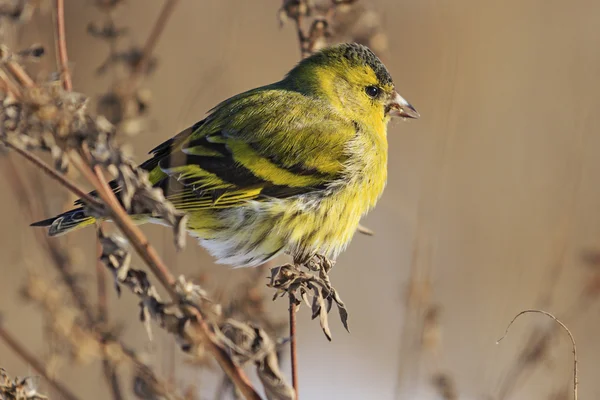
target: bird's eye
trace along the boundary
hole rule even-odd
[[[380,93],[380,88],[379,88],[376,86],[367,86],[365,89],[366,94],[370,97],[372,98],[376,98]]]

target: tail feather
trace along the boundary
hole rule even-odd
[[[95,222],[95,218],[87,216],[82,208],[78,208],[59,215],[55,217],[33,223],[29,226],[40,227],[49,227],[48,236],[58,236],[81,228],[92,224]]]

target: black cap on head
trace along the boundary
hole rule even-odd
[[[343,44],[333,47],[339,47],[343,52],[344,57],[352,63],[358,63],[369,66],[374,72],[381,84],[385,85],[389,85],[393,84],[391,76],[382,62],[369,48],[363,45],[355,43],[349,43],[347,44]]]
[[[373,72],[381,85],[393,85],[393,81],[391,76],[386,68],[379,58],[366,46],[356,43],[344,43],[324,48],[304,59],[293,69],[285,76],[293,76],[296,70],[305,66],[312,65],[321,65],[340,60],[346,60],[350,65],[359,66],[368,66]]]

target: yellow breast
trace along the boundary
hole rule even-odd
[[[265,262],[283,251],[291,254],[297,262],[306,261],[316,253],[334,259],[344,250],[353,237],[362,216],[374,206],[384,189],[387,176],[387,143],[385,135],[371,135],[359,132],[348,145],[348,158],[344,168],[344,177],[333,183],[328,189],[285,199],[251,200],[243,207],[206,211],[216,214],[210,219],[206,214],[194,219],[195,231],[203,244],[219,262],[235,265],[257,265]]]
[[[316,198],[304,198],[294,199],[294,204],[288,207],[280,221],[280,232],[288,232],[289,252],[299,258],[309,257],[316,253],[335,259],[348,245],[358,227],[361,217],[374,206],[384,190],[387,178],[387,142],[384,125],[383,134],[358,134],[348,146],[349,159],[346,165],[344,179],[336,183],[328,195]]]

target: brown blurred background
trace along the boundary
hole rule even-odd
[[[393,123],[389,130],[390,154],[388,187],[377,208],[363,222],[377,233],[373,238],[358,234],[333,271],[332,279],[349,309],[351,334],[346,333],[334,313],[330,319],[334,338],[329,344],[305,308],[299,314],[300,395],[306,399],[567,399],[572,381],[572,351],[567,336],[558,330],[539,356],[523,353],[534,346],[527,342],[535,329],[553,329],[552,321],[535,314],[519,319],[503,343],[495,345],[511,318],[522,309],[543,308],[563,320],[574,333],[579,352],[580,399],[600,398],[598,375],[600,319],[594,284],[599,272],[583,260],[584,252],[596,249],[600,238],[600,191],[597,186],[600,108],[600,47],[597,42],[600,21],[600,2],[587,0],[432,1],[381,0],[368,2],[380,15],[389,46],[386,62],[401,94],[421,112],[421,120]],[[156,48],[157,70],[143,83],[153,94],[144,132],[127,139],[140,162],[152,147],[200,119],[216,103],[243,90],[277,80],[299,60],[296,33],[291,23],[280,29],[276,16],[280,1],[185,0],[180,2]],[[0,225],[0,302],[5,326],[42,358],[49,348],[42,335],[44,322],[34,307],[23,305],[18,293],[28,267],[43,271],[45,262],[12,192],[0,189],[3,221]],[[66,17],[68,44],[75,90],[96,97],[110,85],[111,74],[99,77],[95,71],[108,55],[108,47],[86,34],[86,26],[100,17],[91,0],[67,0]],[[142,325],[133,319],[138,301],[126,293],[119,299],[110,289],[111,319],[123,323],[123,340],[148,353],[148,361],[160,371],[170,372],[172,362],[182,364],[186,356],[171,357],[174,342],[160,335],[150,343]],[[176,255],[168,229],[149,225],[143,229],[178,275],[206,273],[215,287],[232,283],[244,272],[212,265],[211,258],[193,242]],[[158,0],[129,0],[115,15],[115,22],[131,29],[123,44],[143,44],[163,3]],[[64,365],[59,376],[85,399],[108,399],[98,364],[86,368]],[[13,38],[20,47],[41,41],[50,51],[38,68],[43,72],[54,72],[52,16],[46,12]],[[93,290],[94,230],[85,230],[68,242],[79,249],[79,269]],[[210,399],[219,373],[193,372],[179,365],[177,381],[197,381],[203,398]],[[0,342],[0,365],[15,375],[36,375]],[[60,211],[67,195],[50,180],[42,178],[52,210]],[[270,303],[272,315],[286,321],[287,301]],[[282,359],[284,371],[289,374],[288,355]],[[440,394],[440,385],[456,392]]]

